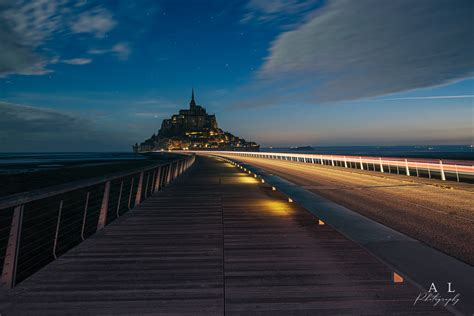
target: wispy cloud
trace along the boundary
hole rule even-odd
[[[148,118],[157,118],[164,117],[165,115],[164,113],[158,112],[137,112],[132,115],[134,115],[139,117]]]
[[[0,2],[0,77],[4,77],[11,74],[36,75],[43,75],[52,71],[47,69],[48,59],[44,57],[36,51],[37,47],[47,40],[56,32],[60,29],[61,21],[61,17],[59,14],[63,7],[62,1],[56,0],[40,0],[25,2],[18,2],[11,0],[5,0]]]
[[[386,101],[407,100],[422,100],[443,99],[470,99],[474,98],[474,95],[444,95],[440,96],[429,96],[409,97],[388,98],[380,99],[376,99],[376,101]]]
[[[299,18],[303,15],[307,13],[321,3],[321,0],[250,0],[246,5],[246,12],[240,22],[245,23],[254,22],[261,23],[278,22],[282,23],[293,21]]]
[[[74,65],[83,65],[88,64],[92,62],[92,59],[86,58],[76,58],[72,59],[62,60],[63,63]]]
[[[113,18],[112,14],[107,10],[103,8],[97,7],[90,11],[85,12],[79,15],[79,16],[71,25],[71,29],[73,33],[90,33],[100,38],[103,37],[116,26],[117,22]]]
[[[130,44],[125,42],[120,42],[109,48],[105,48],[99,49],[97,48],[91,49],[87,52],[90,54],[97,55],[107,54],[111,54],[115,55],[118,59],[122,60],[126,60],[128,59],[131,52]]]
[[[74,115],[49,109],[3,102],[0,102],[0,151],[56,151],[99,150],[124,149],[129,148],[128,143],[131,143],[132,139],[127,139],[125,135],[119,135],[114,131],[107,127],[102,125],[98,125],[93,121]]]
[[[48,45],[52,39],[56,40],[64,35],[80,33],[88,34],[100,39],[118,25],[109,11],[99,6],[92,7],[72,6],[69,0],[34,0],[28,1],[0,0],[0,77],[5,77],[12,74],[31,75],[42,75],[53,72],[48,65],[60,62],[60,55],[53,58],[47,55],[58,55]],[[119,59],[126,59],[131,52],[128,46],[120,45],[112,49]],[[87,59],[69,59],[62,62],[73,64],[85,64]]]
[[[290,31],[284,32],[272,43],[269,54],[257,75],[258,80],[256,85],[267,87],[273,97],[277,93],[294,102],[301,101],[309,103],[348,100],[367,98],[414,89],[439,85],[471,76],[474,72],[474,59],[472,55],[474,44],[472,40],[472,15],[474,4],[471,0],[449,1],[438,0],[424,1],[400,0],[381,3],[376,0],[332,0],[324,7],[316,11],[305,23]],[[257,95],[261,95],[259,87]],[[269,96],[263,96],[263,100]]]

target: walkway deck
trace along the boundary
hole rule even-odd
[[[34,275],[12,290],[1,292],[0,311],[1,315],[128,314],[236,314],[247,314],[258,311],[259,315],[294,314],[328,314],[333,313],[368,314],[446,314],[444,310],[430,306],[413,306],[413,301],[420,292],[409,283],[392,283],[392,271],[365,251],[326,225],[319,226],[314,217],[294,203],[288,203],[283,195],[274,191],[227,163],[212,159],[199,157],[192,168],[174,183]]]

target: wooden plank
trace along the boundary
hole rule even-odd
[[[36,315],[85,314],[149,314],[210,315],[259,313],[263,315],[312,314],[364,314],[416,313],[445,314],[444,309],[427,306],[412,306],[419,291],[408,283],[395,284],[391,281],[392,271],[359,247],[326,225],[319,226],[316,219],[295,203],[287,203],[286,198],[228,164],[214,159],[199,157],[192,169],[173,183],[120,218],[13,289],[0,293],[0,312],[7,314],[26,314],[34,310]]]

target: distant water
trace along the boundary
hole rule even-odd
[[[261,148],[261,151],[266,152],[278,152],[318,154],[351,155],[360,156],[394,157],[417,158],[440,159],[467,160],[474,160],[474,148],[469,145],[442,145],[440,146],[339,146],[329,147],[315,146],[271,148]]]
[[[155,159],[158,157],[137,154],[129,152],[75,152],[71,153],[0,153],[0,174],[10,174],[39,171],[54,170],[70,166],[90,166],[100,164],[136,160]],[[474,148],[468,146],[341,146],[327,147],[317,146],[270,148],[261,148],[261,151],[270,152],[309,153],[323,154],[368,156],[397,157],[416,158],[446,159],[463,160],[474,160]]]
[[[0,153],[0,174],[9,174],[27,172],[32,172],[46,170],[52,170],[69,166],[83,166],[114,162],[137,160],[143,160],[148,158],[146,156],[125,152],[108,152],[104,153],[90,152],[77,152],[75,153]]]

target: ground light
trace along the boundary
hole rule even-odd
[[[293,203],[293,200],[290,198],[288,198],[288,202],[291,203]]]
[[[320,226],[325,225],[325,222],[321,220],[318,220],[318,225],[322,225]]]
[[[272,187],[272,191],[276,191],[276,189],[273,185]]]
[[[403,283],[404,281],[403,277],[397,273],[395,272],[393,272],[393,282],[396,283]]]
[[[265,180],[263,179],[260,180],[262,181],[260,182],[265,183]]]

